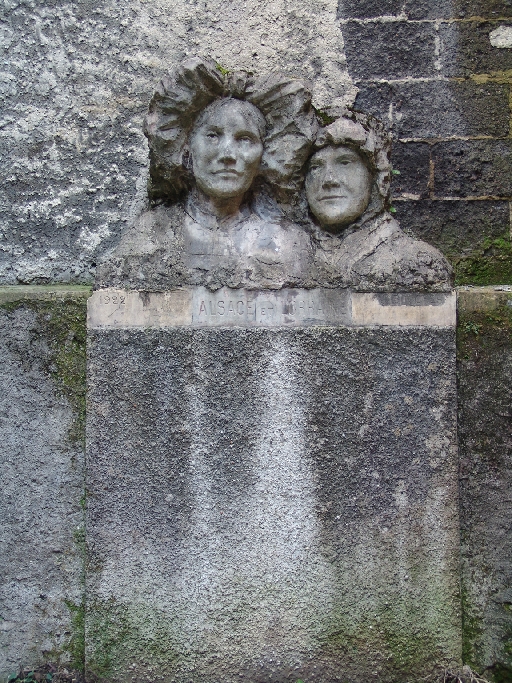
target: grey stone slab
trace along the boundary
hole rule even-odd
[[[512,55],[510,49],[500,49],[491,45],[490,34],[499,27],[512,28],[511,22],[495,21],[479,21],[472,22],[460,22],[441,24],[439,33],[443,49],[441,55],[441,72],[448,77],[467,77],[473,74],[488,74],[494,72],[503,72],[512,69]]]
[[[83,631],[79,630],[82,615],[84,534],[82,502],[84,493],[83,405],[85,398],[85,303],[80,297],[51,297],[52,292],[25,291],[20,287],[17,292],[0,290],[0,488],[0,553],[2,560],[0,587],[0,677],[4,680],[21,667],[32,668],[47,662],[79,666],[83,657]]]
[[[400,15],[403,3],[402,0],[387,0],[384,2],[379,2],[376,0],[339,0],[338,9],[338,14],[339,18],[346,19],[354,18],[363,19],[383,16]]]
[[[226,288],[213,292],[201,287],[164,292],[145,292],[110,289],[97,290],[88,301],[88,328],[93,329],[111,329],[193,327],[279,327],[352,325],[357,326],[381,325],[451,327],[455,325],[455,293],[363,293],[332,289],[287,289],[272,291],[235,290]]]
[[[425,143],[417,143],[413,142],[405,143],[395,142],[392,151],[392,161],[393,169],[399,171],[400,175],[393,175],[392,191],[394,196],[405,196],[416,199],[428,197],[429,190],[430,170],[430,146]]]
[[[459,289],[458,359],[459,393],[459,433],[461,472],[461,509],[462,575],[464,620],[464,660],[491,681],[508,681],[512,675],[512,528],[512,461],[511,457],[512,435],[511,407],[512,403],[512,286],[506,287],[485,287]]]
[[[375,678],[387,682],[418,680],[439,667],[458,666],[461,658],[454,330],[425,328],[335,328],[155,329],[89,330],[88,496],[87,671],[105,681],[139,681],[144,675],[163,681],[347,681],[359,683]]]
[[[406,0],[405,5],[405,12],[410,19],[448,19],[452,18],[457,19],[467,19],[471,17],[493,19],[508,18],[512,17],[512,0]]]

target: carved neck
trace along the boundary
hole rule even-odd
[[[233,217],[239,214],[244,195],[231,198],[219,198],[206,195],[200,188],[196,187],[191,194],[190,198],[201,212],[215,216],[219,221]]]

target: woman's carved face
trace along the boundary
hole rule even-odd
[[[191,135],[190,146],[194,174],[197,185],[208,196],[221,199],[227,199],[241,196],[249,189],[258,173],[263,152],[262,131],[264,120],[258,109],[249,103],[233,99],[214,103],[206,108],[200,117]]]
[[[371,173],[363,159],[357,151],[350,147],[341,145],[325,147],[314,154],[310,161],[306,181],[306,193],[310,209],[322,226],[333,229],[346,226],[355,221],[364,213],[370,201],[373,178]]]

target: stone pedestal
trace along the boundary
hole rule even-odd
[[[101,290],[89,300],[88,513],[88,563],[86,633],[88,671],[107,681],[248,682],[263,681],[417,681],[440,668],[461,664],[461,633],[459,600],[455,369],[455,296],[443,294],[355,294],[334,290],[262,292],[185,290],[158,294]]]

